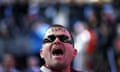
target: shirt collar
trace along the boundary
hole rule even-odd
[[[53,72],[51,70],[44,66],[43,65],[40,69],[40,71],[45,72]]]

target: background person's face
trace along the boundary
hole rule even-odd
[[[9,54],[6,54],[4,58],[4,63],[5,67],[6,67],[10,68],[15,66],[15,61],[13,56]]]
[[[67,67],[68,65],[69,67],[73,58],[76,54],[76,50],[74,49],[72,44],[68,43],[65,43],[59,40],[59,38],[56,38],[53,42],[45,43],[44,42],[43,47],[41,51],[41,57],[44,58],[44,59],[46,63],[46,65],[49,65],[47,66],[53,69],[61,69],[62,67],[62,69]],[[69,33],[66,29],[59,27],[52,27],[54,28],[50,28],[45,35],[44,39],[45,38],[46,38],[50,35],[56,35],[54,36],[59,35],[63,35],[68,37],[70,41],[71,39],[71,37]]]

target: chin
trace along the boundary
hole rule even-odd
[[[57,65],[61,66],[66,64],[65,63],[60,61],[54,61],[54,65],[59,66]]]
[[[61,64],[57,63],[59,64],[55,64],[51,66],[52,71],[53,70],[57,70],[55,71],[59,70],[59,71],[67,67],[66,66],[65,64]]]

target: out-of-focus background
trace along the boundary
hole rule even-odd
[[[64,26],[68,28],[72,32],[75,42],[75,46],[80,54],[75,60],[74,64],[73,65],[75,69],[77,64],[76,61],[80,62],[80,68],[90,70],[96,72],[120,72],[120,1],[118,0],[0,0],[0,72],[5,69],[6,71],[10,69],[11,67],[11,72],[21,71],[22,72],[30,72],[31,68],[36,72],[40,69],[38,68],[45,62],[40,58],[39,53],[41,47],[43,36],[48,27],[53,24],[59,24]]]

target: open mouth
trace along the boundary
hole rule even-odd
[[[64,53],[65,52],[61,49],[53,49],[52,54],[58,56],[59,55],[63,55]]]

